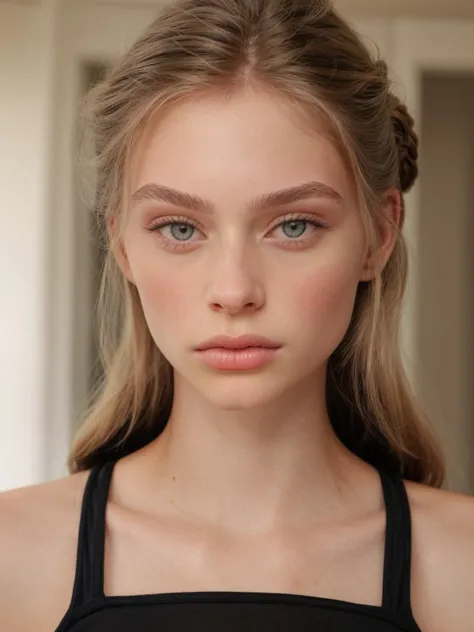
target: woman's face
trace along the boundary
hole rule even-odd
[[[356,203],[354,186],[343,160],[323,129],[305,127],[297,111],[266,93],[249,91],[226,101],[209,97],[176,106],[150,126],[138,149],[132,178],[133,208],[122,239],[125,253],[121,266],[130,281],[136,285],[153,340],[175,369],[175,379],[193,387],[209,401],[225,409],[241,409],[263,404],[305,382],[310,384],[324,374],[327,360],[343,338],[350,321],[359,281],[368,278],[366,235]],[[266,364],[249,370],[216,369],[208,366],[195,348],[215,335],[236,336],[255,333],[277,342],[281,346]]]

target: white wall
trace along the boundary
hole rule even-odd
[[[60,5],[60,0],[45,0],[32,4],[0,1],[0,327],[0,490],[35,483],[64,473],[72,420],[71,387],[73,286],[73,222],[75,129],[81,66],[87,61],[106,61],[119,55],[156,14],[156,8],[138,8],[96,7],[79,3]]]
[[[42,370],[44,357],[45,243],[45,200],[47,145],[47,128],[46,119],[47,99],[45,78],[42,9],[38,6],[19,6],[0,3],[0,354],[0,489],[23,484],[36,480],[41,476],[41,448],[44,434],[42,430],[44,395]]]
[[[53,286],[49,311],[54,337],[49,349],[50,370],[46,408],[46,432],[48,439],[45,450],[45,478],[52,478],[66,474],[65,461],[77,412],[76,402],[85,388],[85,365],[88,355],[84,347],[89,345],[87,325],[80,330],[74,328],[77,292],[87,287],[87,281],[74,267],[80,259],[87,265],[87,254],[77,252],[77,246],[85,247],[76,236],[85,234],[85,220],[76,213],[85,212],[84,204],[78,204],[76,175],[77,133],[76,118],[83,94],[84,64],[110,63],[123,52],[158,13],[156,8],[104,6],[75,3],[64,7],[59,16],[59,28],[56,108],[55,177],[53,196],[55,203],[53,211],[55,232],[58,237],[54,241],[53,262]],[[83,380],[77,380],[83,368]],[[88,299],[84,293],[82,298],[84,302]],[[81,338],[74,342],[74,336]]]

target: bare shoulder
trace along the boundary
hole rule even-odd
[[[55,629],[67,608],[71,598],[74,575],[80,513],[83,493],[88,474],[84,472],[47,483],[12,490],[0,494],[0,629],[12,632],[46,631],[50,632]]]
[[[432,632],[471,632],[473,628],[474,614],[474,497],[405,481],[412,518],[412,601],[415,618],[423,631]]]

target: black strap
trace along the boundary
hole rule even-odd
[[[76,607],[91,600],[104,598],[104,566],[106,509],[112,475],[116,460],[92,468],[85,487],[82,504],[77,552],[76,571],[72,598],[70,608]],[[409,502],[404,482],[401,476],[390,473],[382,467],[379,472],[382,485],[386,514],[386,524],[382,608],[397,612],[413,617],[410,594],[411,552],[411,520]]]
[[[382,607],[394,611],[413,617],[410,594],[411,554],[411,517],[408,497],[402,476],[392,474],[381,467],[380,471],[386,510],[386,528],[383,585],[383,594]]]
[[[105,525],[107,501],[115,461],[109,461],[102,465],[92,468],[85,487],[82,504],[78,541],[75,578],[70,608],[76,607],[86,602],[104,597],[104,563],[105,541]]]

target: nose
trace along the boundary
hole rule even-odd
[[[223,256],[218,259],[218,263],[214,263],[212,272],[211,281],[208,287],[208,304],[213,311],[223,312],[232,315],[237,315],[242,312],[249,313],[260,310],[264,303],[264,290],[258,269],[258,262],[243,249],[239,251],[229,251]]]

